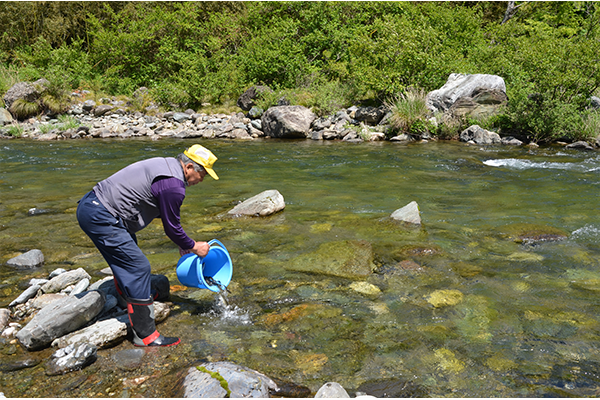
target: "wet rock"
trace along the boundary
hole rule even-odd
[[[376,398],[425,398],[430,397],[426,388],[412,382],[401,379],[389,379],[387,380],[383,380],[365,383],[360,386],[359,387],[356,393],[357,397],[366,397],[364,396],[359,396],[359,393],[363,393],[374,396]]]
[[[543,242],[555,241],[559,241],[567,239],[568,235],[566,232],[556,228],[545,225],[524,223],[525,224],[513,224],[500,227],[499,230],[503,235],[518,243],[529,244],[535,244]]]
[[[14,300],[9,304],[9,307],[13,307],[19,304],[21,304],[25,303],[30,299],[36,296],[36,295],[38,291],[41,287],[40,285],[35,285],[31,286],[22,293]]]
[[[44,257],[42,252],[36,248],[25,253],[15,257],[7,261],[7,265],[11,267],[24,268],[34,268],[42,266],[44,262]]]
[[[0,309],[0,332],[2,332],[8,325],[10,318],[10,310],[3,308],[4,309]]]
[[[20,370],[33,367],[39,364],[42,360],[34,358],[28,357],[27,358],[19,360],[14,361],[10,361],[0,362],[0,371],[5,372],[17,371]]]
[[[572,149],[591,150],[591,151],[595,150],[594,147],[587,142],[585,141],[578,141],[565,146],[568,149]]]
[[[501,138],[497,133],[486,130],[477,125],[473,125],[463,131],[462,131],[459,137],[460,141],[465,142],[474,142],[475,144],[482,145],[497,144],[501,143]]]
[[[239,204],[227,213],[233,215],[263,216],[267,216],[275,213],[285,208],[285,202],[283,196],[276,190],[266,190],[250,198]]]
[[[78,268],[78,269],[65,272],[53,278],[47,283],[42,286],[41,289],[44,293],[55,293],[59,292],[69,286],[77,283],[84,279],[88,279],[88,284],[91,277],[83,268]]]
[[[269,390],[277,391],[277,386],[273,380],[258,372],[242,366],[227,362],[216,362],[214,363],[205,363],[197,367],[192,367],[188,370],[188,374],[185,378],[183,384],[183,397],[188,398],[223,398],[228,395],[231,398],[269,398]]]
[[[367,282],[361,282],[363,281],[359,282],[354,282],[349,285],[350,289],[367,296],[376,296],[380,294],[381,290],[376,286]]]
[[[52,342],[52,346],[64,348],[72,344],[89,343],[94,345],[98,348],[108,348],[121,341],[127,336],[128,330],[130,330],[130,322],[127,313],[119,316],[95,322],[94,324],[61,337]],[[170,307],[164,303],[158,302],[154,302],[155,322],[159,323],[165,320],[170,313]]]
[[[407,205],[395,211],[391,214],[391,218],[395,220],[405,222],[410,224],[421,225],[421,220],[418,205],[416,201],[412,201]]]
[[[321,244],[315,252],[302,255],[290,261],[284,268],[295,271],[317,273],[336,276],[351,279],[359,279],[367,277],[374,271],[375,267],[373,263],[373,254],[371,244],[365,241],[339,241]]]
[[[463,293],[457,290],[436,290],[426,297],[427,302],[434,306],[436,308],[447,306],[452,306],[458,304],[462,301],[464,296]]]
[[[347,392],[339,383],[335,382],[328,382],[321,387],[316,393],[315,398],[348,398],[350,397]]]
[[[103,308],[105,301],[104,295],[98,291],[91,291],[72,297],[67,297],[52,303],[38,312],[24,328],[17,333],[17,338],[24,347],[29,350],[36,350],[47,346],[55,339],[76,330],[80,328],[93,319]]]
[[[146,352],[142,349],[128,349],[117,352],[112,357],[112,358],[118,368],[127,371],[132,371],[138,368],[142,365],[142,359]]]
[[[264,133],[268,136],[276,138],[304,138],[308,137],[310,127],[316,116],[310,109],[302,106],[278,106],[269,108],[262,116],[261,120]]]
[[[57,350],[52,356],[46,367],[46,374],[50,376],[61,375],[73,371],[82,369],[96,361],[97,357],[97,350],[95,346],[85,343],[83,343],[77,346],[73,345]]]
[[[282,398],[307,398],[311,396],[311,391],[308,387],[296,384],[292,382],[287,382],[275,379],[274,380],[277,386],[277,389],[271,392],[276,396]]]

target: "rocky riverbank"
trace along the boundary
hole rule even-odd
[[[269,88],[251,87],[238,100],[237,104],[242,111],[230,114],[209,114],[193,110],[160,112],[154,104],[136,112],[133,106],[137,98],[148,90],[140,87],[131,100],[101,99],[97,102],[88,98],[90,93],[82,92],[73,93],[73,101],[65,119],[50,115],[44,115],[17,122],[9,111],[9,106],[19,99],[35,97],[36,89],[43,86],[43,81],[32,84],[21,82],[12,87],[3,98],[8,109],[0,109],[0,137],[5,138],[23,137],[45,141],[50,140],[93,138],[122,138],[148,137],[154,140],[169,138],[187,139],[192,138],[252,140],[272,138],[289,139],[336,140],[350,142],[377,141],[387,140],[400,143],[423,142],[437,139],[427,132],[395,135],[390,135],[390,120],[392,113],[386,106],[376,107],[352,107],[344,109],[325,117],[318,117],[307,107],[288,104],[283,98],[277,106],[262,111],[254,102],[260,91]],[[427,106],[434,116],[429,121],[436,126],[440,115],[483,117],[494,115],[508,100],[503,79],[497,76],[479,74],[471,75],[451,74],[443,88],[427,93]],[[497,144],[523,146],[523,141],[513,137],[502,137],[496,133],[488,131],[475,124],[460,133],[459,140],[480,145]],[[593,150],[594,146],[584,142],[567,144],[571,147]]]

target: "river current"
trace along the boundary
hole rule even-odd
[[[164,334],[181,336],[182,345],[156,351],[141,370],[119,370],[111,363],[114,352],[132,345],[127,341],[111,349],[99,350],[99,361],[84,370],[57,377],[46,377],[42,365],[0,375],[0,389],[8,397],[170,397],[176,373],[203,360],[229,361],[261,371],[272,378],[305,386],[314,392],[326,382],[337,381],[352,395],[359,391],[381,397],[583,397],[600,395],[600,300],[600,215],[598,211],[599,153],[557,148],[485,147],[453,142],[438,142],[403,145],[386,142],[352,144],[341,142],[291,140],[232,141],[198,140],[219,157],[215,165],[220,181],[209,178],[188,190],[181,214],[184,229],[195,240],[219,239],[231,253],[234,272],[226,307],[212,291],[182,287],[174,270],[180,254],[156,221],[137,236],[156,273],[167,275],[172,285],[172,314],[158,329]],[[193,143],[188,140],[139,140],[78,140],[54,142],[7,140],[0,142],[0,307],[5,307],[24,290],[31,277],[44,277],[55,268],[85,268],[96,281],[106,264],[75,221],[76,203],[94,184],[132,162],[155,156],[175,156]],[[316,251],[321,244],[361,239],[371,244],[377,271],[365,281],[380,291],[358,292],[353,281],[326,275],[295,272],[285,268],[295,258]],[[276,189],[285,197],[286,209],[267,218],[230,218],[226,213],[238,203],[267,189]],[[6,267],[6,260],[33,248],[42,250],[46,261],[44,267],[29,272]],[[422,221],[420,229],[390,222],[389,214],[413,201],[418,203]],[[567,239],[530,242],[519,240],[520,231],[563,232]],[[3,360],[15,360],[31,355],[5,340],[0,345]],[[124,383],[143,376],[145,384]],[[48,358],[52,348],[33,355]]]

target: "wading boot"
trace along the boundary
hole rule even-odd
[[[128,299],[127,308],[130,321],[133,333],[133,344],[136,346],[160,346],[164,347],[169,346],[174,346],[180,343],[180,339],[176,337],[165,337],[156,330],[154,312],[153,299],[142,300],[134,299]]]

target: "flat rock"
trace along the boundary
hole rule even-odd
[[[25,348],[29,350],[37,350],[48,346],[53,340],[78,329],[82,327],[94,318],[102,309],[104,305],[105,299],[104,295],[98,291],[91,291],[72,297],[68,296],[52,303],[40,310],[23,329],[18,332],[16,337]]]
[[[375,268],[373,261],[373,251],[370,243],[365,241],[338,241],[321,244],[318,249],[313,252],[299,256],[289,262],[284,268],[295,271],[316,273],[341,277],[351,279],[361,279],[371,275]]]
[[[42,251],[37,249],[34,249],[15,257],[7,261],[7,265],[11,267],[24,268],[33,268],[40,267],[44,262],[44,257]]]

